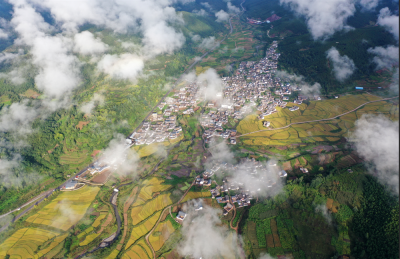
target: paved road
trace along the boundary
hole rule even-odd
[[[238,136],[236,137],[241,137],[252,134],[265,131],[270,131],[284,129],[289,127],[293,125],[299,124],[312,123],[312,122],[327,121],[332,120],[350,113],[355,111],[364,106],[367,104],[377,102],[384,101],[397,98],[400,96],[395,96],[397,97],[386,98],[378,100],[372,101],[367,102],[359,106],[354,109],[339,115],[335,116],[331,118],[315,120],[299,122],[291,123],[283,127],[271,129],[265,129],[257,131],[246,133]]]

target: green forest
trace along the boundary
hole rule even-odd
[[[398,246],[399,204],[393,194],[386,189],[373,177],[366,174],[366,169],[359,164],[351,174],[346,170],[338,172],[333,172],[326,176],[318,175],[309,182],[301,178],[289,180],[281,193],[275,197],[262,200],[246,211],[240,225],[244,235],[245,247],[251,251],[250,258],[258,258],[259,254],[268,253],[273,256],[280,254],[291,254],[296,258],[336,258],[340,255],[351,255],[355,258],[399,258]]]

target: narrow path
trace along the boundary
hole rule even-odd
[[[339,115],[335,116],[331,118],[315,120],[299,122],[291,123],[285,126],[279,128],[269,129],[265,129],[247,133],[238,136],[236,137],[241,137],[252,134],[265,131],[270,131],[284,129],[289,127],[293,125],[299,124],[312,123],[312,122],[327,121],[332,120],[350,113],[355,111],[369,103],[379,102],[397,98],[400,96],[395,96],[397,97],[386,98],[378,100],[372,101],[367,102],[355,108],[354,109]]]

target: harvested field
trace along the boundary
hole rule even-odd
[[[253,248],[258,248],[258,241],[256,233],[256,223],[252,221],[250,221],[248,222],[247,231],[247,235],[250,241]]]
[[[271,234],[273,235],[274,242],[274,246],[277,247],[281,247],[280,238],[279,240],[279,235],[276,233]]]
[[[26,221],[33,223],[46,225],[61,229],[61,230],[67,231],[71,226],[76,224],[83,216],[86,212],[87,209],[96,196],[99,190],[99,187],[91,187],[85,186],[75,191],[63,192],[57,196],[54,200],[43,208],[37,213],[29,217]],[[65,210],[68,210],[68,214],[64,213]]]
[[[101,229],[96,233],[101,233],[104,229],[106,227],[110,224],[113,219],[113,215],[110,213],[109,213],[106,220],[105,220],[101,226]]]
[[[266,235],[267,247],[269,248],[274,247],[274,241],[273,236],[272,234],[268,234]]]
[[[112,173],[111,170],[106,170],[94,176],[94,178],[90,181],[96,184],[104,184],[107,180],[108,178],[111,174]]]
[[[271,219],[270,223],[271,227],[272,233],[277,233],[278,229],[277,228],[277,224],[275,219]]]
[[[94,150],[92,154],[91,153],[91,157],[95,157],[97,154],[101,153],[101,150]]]

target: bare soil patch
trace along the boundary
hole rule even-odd
[[[89,124],[91,122],[89,121],[79,121],[78,125],[76,127],[77,129],[82,130],[84,126]]]
[[[108,178],[111,173],[111,170],[107,170],[103,172],[98,174],[93,178],[91,182],[98,184],[104,184],[105,182]]]
[[[94,150],[92,154],[90,155],[93,157],[94,157],[102,151],[100,150]]]

